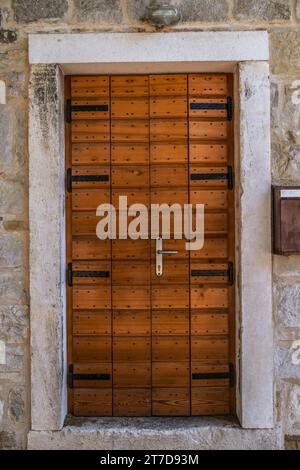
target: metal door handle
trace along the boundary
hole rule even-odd
[[[159,237],[156,241],[156,275],[160,277],[163,273],[163,255],[166,254],[170,255],[175,254],[179,253],[178,252],[177,250],[163,250],[163,245],[162,247],[163,242],[162,238]]]

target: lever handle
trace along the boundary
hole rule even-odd
[[[176,254],[179,252],[176,250],[157,250],[157,254],[161,255],[166,254]]]

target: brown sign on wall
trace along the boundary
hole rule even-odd
[[[292,186],[294,187],[279,186],[281,187],[273,187],[273,250],[275,254],[289,255],[294,254],[300,254],[300,187]]]

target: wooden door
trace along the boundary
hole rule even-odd
[[[68,342],[69,412],[77,416],[173,416],[234,414],[235,409],[234,382],[234,290],[233,283],[234,249],[234,223],[231,100],[232,93],[231,76],[224,74],[170,74],[164,75],[92,76],[75,76],[66,78],[66,181]],[[140,239],[120,239],[108,240],[100,240],[96,235],[96,208],[103,203],[111,203],[118,209],[118,198],[125,194],[129,205],[141,202],[147,209],[152,204],[205,204],[205,240],[202,250],[186,251],[185,239],[174,239],[171,222],[172,240],[162,240],[164,250],[172,250],[173,254],[163,256],[163,273],[158,277],[156,269],[156,240],[151,240],[150,223]],[[121,214],[117,209],[117,221]]]

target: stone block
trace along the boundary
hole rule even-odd
[[[68,8],[68,4],[67,0],[26,0],[26,2],[23,0],[13,0],[13,6],[16,23],[30,23],[38,21],[59,20],[64,18]]]
[[[17,39],[17,33],[15,30],[1,29],[0,30],[0,44],[9,44],[14,43]]]
[[[0,28],[5,28],[7,22],[10,18],[11,11],[9,3],[5,5],[3,4],[0,9]]]
[[[0,165],[4,165],[11,164],[13,160],[13,131],[12,133],[13,125],[13,112],[12,108],[8,107],[9,106],[0,105]]]
[[[296,7],[296,18],[300,20],[300,0],[297,0]]]
[[[25,85],[26,80],[26,76],[25,72],[11,72],[7,74],[7,83],[8,81],[7,91],[8,95],[12,97],[17,97],[19,96],[26,97],[27,91]]]
[[[276,103],[276,93],[272,98],[272,107],[275,112],[272,113],[272,128],[273,136],[275,135],[277,139],[280,143],[288,143],[295,144],[294,137],[294,133],[299,130],[300,110],[300,105],[294,100],[295,86],[295,80],[282,80]]]
[[[274,363],[275,365],[275,372],[277,379],[290,380],[300,380],[300,369],[299,365],[292,360],[297,349],[293,348],[294,341],[284,340],[286,341],[279,341],[275,349]],[[299,415],[300,413],[300,406],[299,408]]]
[[[127,7],[129,16],[133,21],[143,20],[145,16],[147,8],[150,4],[150,0],[127,0]]]
[[[293,30],[281,29],[279,30],[275,30],[270,33],[270,60],[271,72],[274,74],[284,74],[284,75],[296,73],[299,77],[300,68],[300,29]]]
[[[197,1],[191,0],[176,0],[172,3],[180,7],[182,14],[182,21],[185,22],[197,22],[197,21],[205,23],[208,22],[224,22],[228,19],[229,11],[229,6],[227,0],[201,0]]]
[[[23,213],[25,208],[24,193],[24,186],[22,181],[18,180],[13,180],[6,177],[0,177],[0,214],[18,214]]]
[[[290,283],[286,284],[283,280],[277,280],[275,287],[275,295],[276,315],[279,322],[283,325],[289,327],[300,328],[300,282]]]
[[[273,269],[276,276],[283,276],[287,278],[286,281],[287,282],[291,281],[297,283],[296,279],[291,279],[296,277],[300,280],[300,269],[299,256],[295,255],[285,256],[275,255],[273,261]],[[276,288],[277,282],[279,282],[279,290],[282,286],[280,280],[274,279],[274,284]]]
[[[3,220],[3,227],[7,232],[24,231],[27,229],[27,225],[24,221],[18,220]]]
[[[26,294],[25,289],[22,272],[14,270],[8,271],[0,271],[0,304],[8,305],[13,304],[24,304],[26,301]]]
[[[229,8],[227,0],[174,0],[169,2],[179,7],[182,14],[182,22],[193,22],[197,21],[202,22],[222,22],[228,20]],[[140,20],[144,18],[147,6],[150,4],[150,1],[128,0],[128,8],[129,16],[134,20]]]
[[[3,428],[4,414],[4,404],[5,404],[4,400],[0,400],[0,428],[1,432]]]
[[[285,20],[289,20],[291,17],[291,0],[267,0],[263,1],[259,0],[235,0],[234,9],[234,15],[237,19],[242,20],[252,20],[262,21]]]
[[[23,370],[24,366],[24,348],[22,345],[18,345],[8,344],[6,347],[6,364],[0,365],[0,371],[1,373],[12,372],[14,371],[19,373]]]
[[[15,111],[15,124],[14,139],[15,157],[16,163],[20,166],[18,167],[23,167],[24,163],[28,161],[27,141],[28,135],[26,115],[27,109],[22,106],[16,106]]]
[[[283,184],[293,182],[298,183],[300,175],[300,150],[296,148],[290,143],[280,143],[272,142],[272,171],[273,183]]]
[[[14,389],[10,390],[8,397],[8,414],[10,418],[11,421],[15,424],[19,423],[23,423],[25,420],[25,405],[23,397],[23,393],[24,393],[22,389],[16,388],[18,389]]]
[[[74,0],[75,12],[75,17],[77,22],[84,23],[96,23],[100,22],[113,23],[121,23],[123,19],[123,14],[120,0]]]
[[[10,49],[3,51],[5,52],[0,52],[0,73],[6,73],[9,71],[15,72],[20,71],[24,71],[28,66],[27,60],[28,62],[27,50],[22,48],[14,49],[10,48]]]
[[[285,422],[285,430],[286,434],[294,435],[298,435],[300,438],[300,385],[295,383],[296,384],[289,383],[287,386],[286,400],[285,407],[286,405],[284,418]]]
[[[22,239],[16,234],[11,234],[0,233],[0,267],[18,267],[22,266],[23,262],[23,248],[24,250]]]
[[[300,436],[286,436],[285,439],[285,450],[300,450]]]
[[[1,338],[5,338],[5,341],[9,343],[17,343],[23,340],[27,337],[29,325],[28,310],[27,306],[13,305],[0,305],[0,322]]]
[[[5,450],[9,450],[16,449],[17,447],[17,442],[15,433],[7,431],[4,431],[0,432],[0,449]]]

